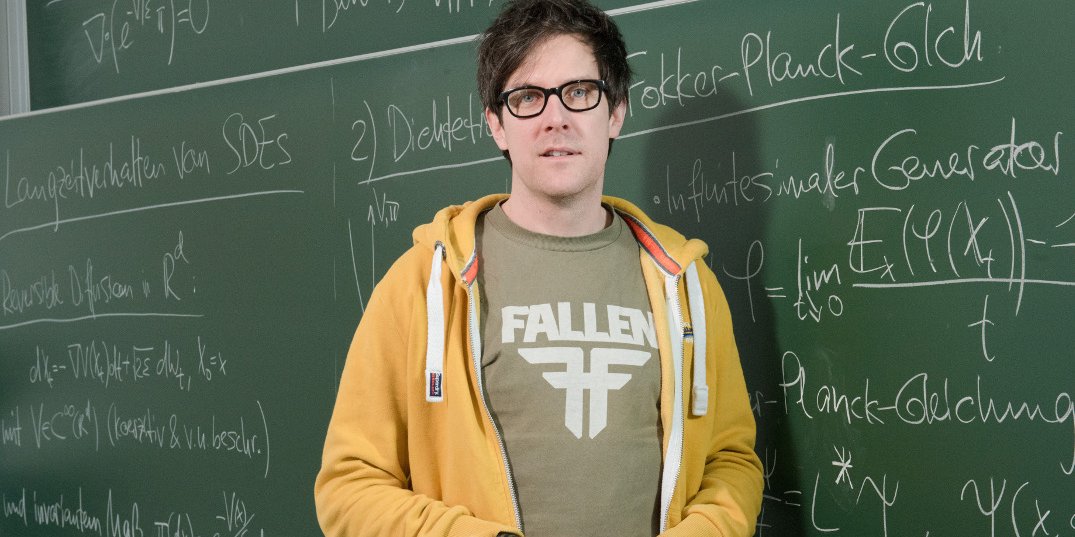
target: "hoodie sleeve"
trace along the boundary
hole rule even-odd
[[[327,537],[398,536],[452,536],[461,535],[492,536],[510,528],[474,517],[466,507],[452,506],[409,489],[410,479],[408,444],[407,388],[408,338],[395,317],[406,318],[408,303],[405,297],[393,296],[396,289],[382,281],[373,294],[356,331],[341,378],[337,398],[325,441],[321,467],[314,488],[317,515],[321,527]]]
[[[686,458],[689,464],[703,466],[700,478],[693,476],[697,472],[687,471],[687,502],[683,508],[681,521],[662,534],[668,537],[697,536],[746,537],[753,535],[762,497],[762,465],[755,451],[756,426],[751,410],[741,365],[733,334],[729,308],[724,294],[711,271],[699,262],[702,268],[699,272],[706,304],[707,357],[707,374],[710,384],[707,416],[687,418]]]

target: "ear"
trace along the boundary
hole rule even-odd
[[[498,115],[490,109],[486,108],[484,113],[486,122],[489,126],[494,139],[501,151],[507,151],[508,149],[504,128]]]
[[[623,125],[625,118],[627,105],[625,101],[621,102],[611,111],[609,121],[609,138],[617,138]]]

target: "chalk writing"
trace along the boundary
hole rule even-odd
[[[236,492],[226,493],[223,493],[224,513],[216,516],[216,519],[224,522],[229,533],[237,537],[241,537],[247,533],[253,520],[256,515],[249,510],[242,498],[237,496]]]
[[[1041,400],[1009,400],[990,394],[990,385],[977,375],[970,381],[947,378],[932,380],[927,372],[915,374],[906,379],[895,393],[879,395],[876,387],[871,397],[869,377],[862,379],[861,386],[845,391],[834,385],[822,384],[815,389],[809,386],[807,376],[808,368],[794,351],[786,351],[783,356],[781,370],[785,410],[798,409],[808,420],[827,415],[834,416],[849,424],[862,422],[873,425],[884,425],[888,419],[912,426],[930,426],[945,423],[956,425],[985,424],[997,425],[1022,421],[1064,428],[1075,433],[1075,400],[1070,392],[1058,392],[1054,397],[1042,394]],[[1069,450],[1075,452],[1075,436],[1064,448],[1062,463],[1066,464]]]
[[[683,192],[673,191],[669,165],[666,169],[666,196],[653,198],[656,205],[663,204],[669,213],[685,212],[691,208],[696,221],[702,222],[707,206],[713,211],[720,210],[720,206],[744,206],[752,204],[763,204],[779,198],[801,199],[809,195],[821,198],[827,207],[833,207],[836,199],[843,194],[854,196],[859,194],[859,176],[868,170],[862,167],[846,170],[837,167],[834,144],[830,143],[825,146],[822,169],[800,175],[794,172],[780,176],[780,160],[775,160],[772,170],[756,172],[742,172],[735,152],[730,154],[730,177],[715,180],[707,179],[702,159],[695,159]]]
[[[58,347],[47,344],[35,345],[29,372],[30,384],[44,383],[51,389],[72,382],[91,383],[106,388],[143,383],[155,380],[182,391],[190,391],[195,381],[208,382],[226,376],[230,360],[219,350],[213,347],[200,335],[180,343],[170,339],[149,343],[121,344],[101,339],[66,344],[57,354],[67,359],[53,360],[50,350]]]
[[[968,201],[959,202],[951,213],[951,219],[941,210],[931,210],[923,227],[909,226],[915,208],[877,207],[860,209],[852,239],[848,242],[850,267],[856,274],[877,274],[877,280],[889,280],[884,283],[854,283],[855,288],[889,288],[992,283],[1004,284],[1018,294],[1014,313],[1020,312],[1026,285],[1075,286],[1075,281],[1059,279],[1036,279],[1030,276],[1026,250],[1036,242],[1026,238],[1027,232],[1015,197],[1009,192],[1006,198],[996,198],[1000,217],[980,217],[982,212],[995,210],[987,203],[984,208],[972,207]],[[866,222],[886,219],[903,214],[902,239],[881,238],[883,234],[866,232]],[[913,279],[915,267],[912,259],[926,262],[935,277],[927,280]],[[947,258],[947,266],[933,262],[933,256],[927,248],[932,243],[942,248]],[[993,267],[1001,262],[1001,252],[1007,252],[1007,273],[993,274]],[[904,258],[909,276],[899,273],[895,259]],[[1005,248],[992,249],[983,246],[986,240],[995,241]],[[902,257],[885,245],[902,244]],[[993,230],[991,234],[983,233],[983,227],[988,223]],[[919,242],[909,241],[908,229]],[[946,229],[939,225],[947,221]]]
[[[906,142],[914,139],[918,131],[912,128],[898,130],[879,143],[869,162],[848,165],[838,161],[836,144],[830,141],[824,145],[821,169],[803,172],[795,170],[782,171],[779,158],[764,170],[743,170],[735,152],[730,153],[726,176],[717,179],[707,176],[704,159],[694,159],[689,174],[676,173],[677,180],[673,181],[672,164],[665,167],[665,195],[653,198],[654,205],[662,205],[669,214],[692,212],[695,220],[701,222],[707,214],[707,207],[714,211],[725,205],[738,206],[767,203],[773,200],[790,198],[798,200],[808,195],[820,197],[827,208],[833,209],[840,196],[859,196],[868,185],[875,185],[887,190],[900,191],[926,180],[967,180],[966,186],[984,174],[991,178],[1001,176],[1013,179],[1025,177],[1027,173],[1044,172],[1055,177],[1060,173],[1062,131],[1053,131],[1047,144],[1033,140],[1019,141],[1017,134],[1017,120],[1012,117],[1005,141],[982,144],[970,144],[943,157],[924,157],[906,153]],[[783,170],[789,170],[785,160]]]
[[[872,531],[867,535],[889,536],[889,510],[895,506],[899,497],[900,480],[889,481],[889,474],[867,475],[860,480],[852,482],[849,470],[853,467],[848,449],[834,447],[837,459],[831,466],[836,469],[833,487],[827,489],[822,486],[822,469],[812,473],[812,486],[806,491],[794,489],[774,493],[772,479],[778,461],[777,453],[766,450],[764,454],[765,486],[761,512],[756,527],[757,537],[764,537],[766,529],[773,528],[766,520],[766,512],[776,508],[797,510],[804,509],[810,511],[806,515],[814,534],[829,534],[842,532],[844,526],[833,514],[833,508],[830,504],[835,502],[841,510],[840,515],[861,512]],[[879,519],[875,523],[870,515],[874,510],[870,504],[879,503]]]
[[[209,154],[207,150],[199,148],[192,143],[188,144],[185,140],[180,142],[179,146],[172,146],[172,152],[174,161],[179,179],[183,179],[192,174],[203,171],[207,175],[211,174]]]
[[[113,537],[195,537],[212,535],[233,537],[264,536],[266,531],[254,523],[257,514],[237,491],[222,491],[215,501],[222,499],[220,515],[194,515],[188,511],[178,511],[161,501],[123,501],[120,494],[111,489],[99,491],[89,487],[79,486],[66,491],[52,492],[23,487],[16,490],[4,489],[2,495],[4,520],[13,520],[24,528],[41,528]],[[190,498],[190,505],[196,505],[201,498]]]
[[[368,206],[366,222],[370,225],[370,269],[371,287],[375,286],[377,279],[376,256],[377,230],[380,229],[382,234],[387,231],[391,224],[397,221],[400,207],[399,203],[388,199],[387,194],[382,192],[379,196],[376,187],[372,191],[374,202]],[[352,250],[352,263],[355,263],[353,238],[350,245]],[[358,284],[357,266],[354,265],[356,285]],[[361,287],[358,291],[361,297]]]
[[[371,107],[368,102],[362,101],[366,111],[366,116],[355,120],[351,123],[351,131],[357,133],[357,137],[352,149],[350,157],[353,162],[369,162],[368,172],[365,177],[366,182],[371,180],[376,166],[377,144],[377,134],[376,121]]]
[[[175,413],[169,413],[144,406],[134,409],[116,402],[102,403],[87,399],[72,403],[41,402],[32,405],[26,410],[33,437],[32,447],[39,449],[55,444],[69,444],[86,445],[94,452],[132,446],[169,451],[173,450],[212,453],[254,462],[260,461],[267,477],[270,467],[270,442],[267,418],[260,402],[254,401],[257,408],[256,419],[248,419],[245,415],[225,416],[214,413],[202,418],[192,418]],[[13,440],[21,433],[21,407],[14,410],[16,424],[20,429],[10,429],[11,444],[22,447]],[[10,418],[5,418],[5,428]]]
[[[394,104],[389,105],[386,110],[387,120],[391,133],[393,162],[399,162],[411,151],[419,152],[431,149],[434,145],[450,153],[455,142],[467,142],[478,145],[479,140],[492,136],[486,123],[480,104],[471,93],[467,99],[466,116],[453,115],[451,96],[445,96],[443,106],[438,107],[438,103],[435,99],[431,105],[428,123],[418,123],[417,117],[411,115],[401,106]]]
[[[372,225],[382,225],[387,228],[391,223],[398,221],[399,202],[394,201],[388,201],[387,194],[383,193],[378,198],[376,187],[373,191],[375,202],[368,207],[367,221]]]
[[[128,188],[141,189],[167,176],[166,165],[155,157],[144,148],[141,138],[132,136],[130,140],[130,152],[117,155],[114,143],[108,143],[108,158],[103,162],[94,162],[85,148],[78,148],[77,155],[64,164],[57,164],[53,168],[37,177],[28,176],[12,177],[11,170],[12,154],[7,150],[5,161],[5,209],[12,209],[21,206],[32,205],[34,210],[41,205],[49,206],[57,224],[61,218],[61,202],[73,198],[89,199]]]
[[[809,318],[816,322],[820,322],[825,314],[840,317],[844,311],[844,305],[842,300],[837,294],[825,294],[825,289],[842,283],[838,264],[834,264],[821,270],[813,270],[807,267],[809,263],[809,256],[803,254],[802,243],[800,238],[797,260],[797,276],[796,280],[797,298],[793,305],[799,320],[805,320]]]
[[[10,444],[18,447],[22,445],[22,433],[21,414],[18,406],[10,411],[0,419],[0,445],[6,445]]]
[[[247,121],[242,113],[238,112],[229,115],[223,123],[221,131],[225,143],[231,151],[235,159],[235,165],[226,173],[230,175],[241,169],[248,168],[255,165],[262,170],[270,170],[278,166],[285,166],[293,161],[286,144],[289,134],[278,130],[277,113],[255,119],[256,127]]]
[[[854,487],[850,475],[850,471],[853,467],[851,453],[845,448],[834,448],[836,459],[831,464],[839,469],[835,482],[837,485],[844,481],[853,491]]]
[[[742,272],[731,272],[726,266],[722,269],[725,275],[735,280],[745,281],[747,289],[747,297],[750,305],[751,319],[756,321],[754,302],[754,288],[753,284],[754,280],[759,279],[765,258],[764,247],[761,241],[756,240],[751,243],[747,253],[745,266]]]
[[[890,496],[887,475],[883,475],[880,486],[870,475],[863,479],[856,502],[861,501],[863,493],[867,491],[865,485],[869,484],[873,492],[881,502],[882,515],[881,525],[884,537],[888,537],[888,509],[895,505],[899,489],[899,481],[896,482]]]
[[[877,147],[870,164],[871,175],[879,186],[890,190],[904,190],[915,182],[930,179],[941,179],[962,178],[972,182],[978,172],[976,167],[1014,179],[1029,171],[1043,171],[1056,176],[1060,171],[1060,143],[1061,131],[1056,131],[1052,136],[1051,144],[1044,144],[1034,140],[1017,142],[1017,120],[1011,118],[1010,139],[988,146],[989,150],[979,159],[982,150],[978,145],[970,144],[960,151],[948,153],[947,158],[925,159],[912,154],[899,157],[891,157],[889,152],[896,152],[895,141],[913,140],[919,131],[912,128],[902,129],[892,134]]]
[[[751,31],[744,33],[739,43],[738,56],[730,61],[698,59],[685,63],[684,46],[675,47],[674,52],[644,50],[634,51],[629,55],[638,74],[631,88],[631,113],[668,106],[685,107],[691,99],[712,98],[728,92],[735,93],[740,83],[750,97],[758,94],[761,86],[773,87],[816,80],[846,86],[874,77],[886,68],[905,73],[937,68],[958,69],[968,65],[984,63],[982,32],[971,24],[971,3],[966,1],[962,24],[954,23],[939,29],[933,5],[922,2],[912,4],[893,14],[884,33],[873,42],[859,43],[849,39],[839,12],[825,23],[812,23],[812,31],[829,36],[824,43],[806,52],[794,50],[787,45],[780,30]]]
[[[838,80],[841,85],[845,83],[845,76],[857,75],[862,77],[862,73],[852,65],[847,55],[854,50],[855,45],[842,46],[841,35],[840,15],[837,13],[833,41],[822,46],[815,58],[811,55],[805,64],[795,59],[790,52],[778,49],[774,51],[771,31],[767,31],[764,40],[756,33],[745,33],[740,45],[741,69],[749,94],[754,95],[754,85],[752,81],[752,73],[756,76],[755,67],[762,62],[768,84],[773,86],[781,82],[799,79],[820,77]]]
[[[83,261],[70,264],[64,269],[51,269],[25,280],[0,266],[0,317],[31,315],[42,316],[54,311],[87,313],[90,318],[120,309],[135,312],[146,303],[153,303],[155,284],[143,277],[145,271],[126,267],[114,270],[104,269],[90,256]],[[182,289],[185,297],[189,287],[191,296],[196,293],[195,279],[178,278],[179,268],[189,269],[192,263],[187,255],[183,234],[179,230],[176,240],[162,256],[160,291],[165,302],[177,302],[182,300],[178,290]],[[54,371],[46,366],[38,369],[41,380]],[[113,266],[122,264],[113,260],[108,263]]]
[[[972,30],[971,17],[971,1],[967,0],[965,4],[963,24],[961,33],[952,24],[937,32],[935,18],[932,22],[933,4],[924,2],[913,3],[902,9],[891,21],[886,30],[883,49],[885,58],[889,65],[902,72],[912,72],[923,64],[930,67],[935,66],[933,59],[950,68],[958,68],[970,61],[982,62],[982,34],[980,30]],[[902,41],[897,35],[909,35],[914,37]]]
[[[67,404],[60,406],[49,405],[46,410],[46,404],[42,403],[29,409],[30,419],[36,447],[40,449],[44,443],[54,442],[86,440],[91,438],[96,439],[99,431],[96,410],[89,400],[84,403]]]
[[[674,68],[671,64],[672,60],[663,52],[657,53],[659,68],[656,83],[640,76],[629,88],[631,96],[629,112],[633,116],[636,103],[646,109],[653,109],[673,104],[684,106],[688,100],[701,97],[708,97],[716,95],[718,91],[718,84],[726,78],[723,67],[719,65],[712,65],[700,71],[688,71],[685,75],[683,69],[683,48],[678,46],[675,53]],[[629,55],[635,69],[644,69],[639,64],[645,64],[645,68],[649,67],[649,51],[638,51]]]
[[[394,15],[404,13],[404,9],[407,4],[407,0],[346,0],[322,0],[320,13],[321,31],[326,34],[336,28],[342,28],[347,27],[341,22],[350,19],[359,19],[363,16],[361,11],[367,10],[388,8]],[[428,1],[420,5],[427,8],[444,9],[450,14],[458,14],[465,8],[489,8],[492,4],[488,2],[475,2],[475,0],[433,0],[432,4]],[[298,2],[296,2],[296,10],[298,10]]]
[[[146,41],[167,39],[167,65],[172,65],[176,52],[178,34],[197,36],[204,34],[208,26],[210,17],[210,0],[172,0],[168,2],[149,0],[133,0],[121,7],[119,2],[97,2],[108,6],[84,20],[81,25],[88,47],[96,64],[109,63],[117,74],[121,72],[122,58],[141,48],[136,46],[144,37]],[[64,6],[57,2],[49,2],[49,6],[54,4]]]
[[[966,481],[961,488],[959,496],[961,502],[970,504],[977,513],[988,520],[988,533],[991,537],[997,535],[998,524],[1003,528],[1010,528],[1014,535],[1065,535],[1059,530],[1074,529],[1075,512],[1066,521],[1062,517],[1070,515],[1063,511],[1058,512],[1059,516],[1049,519],[1058,506],[1048,498],[1036,497],[1033,484],[1029,481],[1011,482],[1003,478],[999,479],[990,476],[986,486],[986,479],[971,478]],[[1003,506],[1004,510],[998,513]]]

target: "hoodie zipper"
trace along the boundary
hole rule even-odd
[[[679,336],[679,356],[678,361],[673,353],[673,372],[675,377],[673,383],[673,440],[678,437],[678,451],[674,466],[670,468],[674,473],[670,489],[661,511],[663,515],[660,524],[660,533],[666,532],[671,505],[680,474],[684,449],[683,392],[682,382],[685,342],[683,335],[684,325],[678,290],[679,288],[680,275],[669,276],[672,285],[666,287],[671,305],[669,315],[673,316],[674,324],[678,332],[671,333],[669,338]]]
[[[480,361],[480,336],[478,335],[476,314],[477,310],[475,303],[474,293],[472,289],[473,283],[467,287],[468,299],[468,327],[471,343],[471,350],[473,366],[478,383],[479,394],[485,414],[495,433],[507,478],[516,526],[523,532],[522,522],[515,484],[508,460],[502,435],[493,418],[487,403]]]

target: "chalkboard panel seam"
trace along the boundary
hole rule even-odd
[[[189,84],[85,102],[22,113],[0,118],[0,122],[7,120],[28,117],[35,117],[51,113],[67,111],[126,101],[216,87],[235,83],[272,77],[381,58],[471,42],[477,39],[477,33],[466,36],[357,55],[312,63],[208,81]]]

